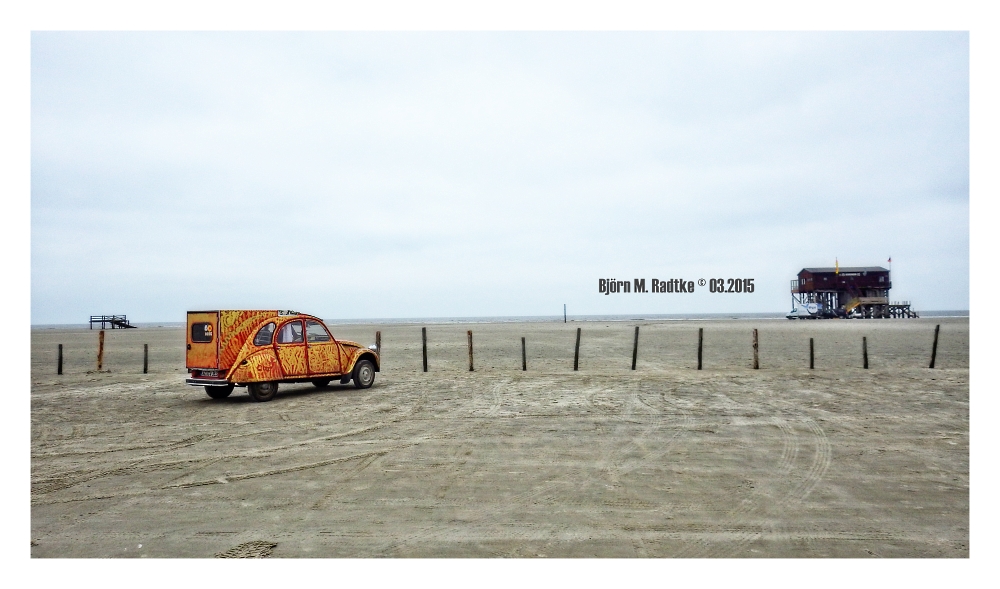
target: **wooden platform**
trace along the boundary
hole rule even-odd
[[[119,329],[136,328],[136,326],[131,325],[125,315],[96,315],[94,316],[90,316],[90,329],[93,329],[95,324],[99,323],[102,329],[110,328],[111,329]]]

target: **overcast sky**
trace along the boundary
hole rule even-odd
[[[83,323],[90,314],[126,313],[135,321],[182,321],[187,309],[290,308],[330,318],[559,315],[567,302],[570,314],[788,311],[790,281],[803,266],[893,265],[892,300],[910,300],[917,309],[969,309],[969,49],[967,33],[90,33],[34,32],[32,37],[31,323]],[[756,291],[751,294],[598,294],[598,278],[755,278]]]

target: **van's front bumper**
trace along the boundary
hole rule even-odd
[[[189,385],[194,386],[227,386],[232,383],[229,382],[225,379],[201,378],[187,378],[185,382]]]

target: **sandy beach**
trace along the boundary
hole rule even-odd
[[[383,366],[371,390],[342,385],[282,384],[273,402],[254,403],[242,388],[220,401],[185,383],[183,327],[106,330],[104,372],[96,372],[97,329],[32,329],[31,444],[31,553],[33,557],[663,557],[969,557],[969,320],[961,317],[904,320],[752,320],[427,324],[429,372],[422,372],[420,325],[330,325],[336,337],[369,345],[381,330]],[[941,324],[936,369],[927,368],[936,324]],[[759,329],[760,370],[752,369],[752,333]],[[475,371],[468,371],[467,329],[474,333]],[[698,328],[704,329],[703,370],[696,370]],[[635,325],[641,326],[636,370],[630,370]],[[581,328],[579,371],[572,371],[576,328]],[[64,344],[64,375],[56,375],[57,344]],[[143,343],[150,345],[149,374],[142,374]],[[862,337],[867,338],[870,369],[862,369]],[[527,371],[521,371],[521,336],[526,340]],[[809,338],[815,342],[815,370],[809,370]]]

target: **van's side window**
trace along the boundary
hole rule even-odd
[[[267,324],[258,331],[253,341],[253,345],[260,346],[269,345],[272,340],[273,333],[275,329],[275,323],[272,322]]]
[[[293,321],[284,325],[279,332],[278,336],[277,343],[299,343],[304,342],[301,321]]]
[[[310,320],[306,320],[307,338],[307,342],[327,342],[331,341],[331,337],[323,325],[316,321]]]
[[[191,327],[191,341],[197,343],[210,343],[213,339],[213,327],[211,323],[203,322],[201,323],[194,323]]]

